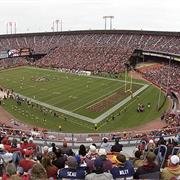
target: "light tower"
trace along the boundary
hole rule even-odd
[[[56,26],[56,31],[58,32],[59,20],[55,20]]]
[[[110,26],[109,27],[111,31],[112,27],[112,19],[115,17],[113,16],[103,16],[103,18],[105,21],[105,31],[107,28],[107,19],[109,19],[109,24]]]

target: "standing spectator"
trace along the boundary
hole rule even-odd
[[[104,172],[103,167],[103,161],[102,159],[98,157],[98,158],[95,159],[94,164],[95,171],[93,173],[89,174],[85,177],[85,180],[113,180],[113,178],[111,174],[107,172]]]
[[[111,148],[111,152],[118,152],[122,151],[123,145],[121,144],[119,144],[119,138],[117,138],[115,139],[115,143]]]
[[[134,172],[134,168],[130,162],[131,161],[127,161],[125,156],[121,154],[116,155],[118,156],[114,156],[114,161],[116,162],[116,166],[114,166],[111,170],[111,174],[112,174],[114,179],[125,178],[125,179],[128,178],[133,178]]]
[[[179,163],[180,161],[179,157],[176,155],[174,155],[170,157],[170,159],[168,167],[166,167],[162,170],[161,177],[163,180],[175,179],[179,179],[180,177],[180,167]]]

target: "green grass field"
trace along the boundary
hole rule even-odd
[[[117,80],[118,79],[103,78],[92,76],[87,77],[85,76],[80,76],[72,74],[62,73],[50,70],[38,69],[27,67],[20,67],[22,68],[11,69],[0,71],[0,85],[9,89],[13,89],[15,92],[25,96],[67,111],[70,112],[87,117],[93,120],[106,112],[120,102],[127,98],[131,93],[124,93],[124,82]],[[139,95],[131,100],[127,103],[108,116],[98,124],[98,129],[95,131],[112,131],[121,129],[134,127],[147,122],[159,116],[168,106],[168,102],[166,102],[160,111],[157,111],[157,99],[159,95],[159,90],[152,86],[150,86]],[[3,107],[16,117],[24,122],[47,128],[51,130],[58,130],[58,126],[61,125],[64,132],[94,132],[94,124],[87,122],[63,113],[58,113],[58,117],[53,116],[53,111],[49,109],[47,113],[42,113],[39,107],[32,107],[26,104],[19,106],[17,104],[14,100],[7,100],[3,102]],[[143,103],[146,107],[147,102],[152,104],[150,109],[145,108],[145,113],[137,113],[136,109],[139,102]],[[144,85],[132,83],[132,92],[134,92],[141,88]],[[164,99],[164,94],[161,97],[161,104]],[[108,105],[103,106],[103,102],[107,104],[108,101]]]

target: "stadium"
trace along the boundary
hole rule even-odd
[[[94,179],[99,179],[102,174],[104,179],[145,179],[167,179],[180,177],[180,145],[180,65],[180,33],[171,31],[129,30],[111,30],[78,30],[68,31],[0,34],[0,122],[1,134],[0,152],[3,158],[2,168],[0,162],[0,176],[11,177],[7,170],[14,168],[18,175],[22,179],[26,176],[30,179],[87,179],[93,174]],[[176,170],[177,174],[167,175],[166,169],[170,163]],[[44,177],[36,174],[36,169],[44,171]],[[24,159],[30,161],[30,168],[23,164]],[[141,168],[148,165],[154,168],[147,171]],[[135,160],[143,160],[138,165]],[[106,159],[110,165],[103,164]],[[115,173],[116,169],[121,174]],[[37,160],[42,166],[38,165]]]
[[[178,101],[179,85],[178,81],[179,73],[179,61],[177,45],[173,40],[174,45],[170,43],[174,37],[178,44],[178,33],[142,31],[112,31],[82,31],[51,33],[21,34],[14,35],[10,37],[7,35],[1,36],[1,76],[0,78],[2,89],[7,88],[9,96],[14,96],[2,104],[2,107],[6,109],[12,114],[20,120],[38,127],[59,131],[59,125],[62,132],[109,132],[133,128],[140,126],[162,116],[165,113],[178,113]],[[138,76],[142,77],[136,79],[132,76]],[[172,95],[176,100],[170,100]],[[165,73],[158,77],[161,72]]]

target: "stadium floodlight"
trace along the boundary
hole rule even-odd
[[[110,21],[110,31],[112,28],[112,19],[115,17],[113,16],[103,16],[103,18],[105,21],[105,31],[107,27],[107,19],[111,20]]]
[[[59,21],[58,18],[56,21],[55,19],[56,27],[56,29],[58,33],[58,29]]]

